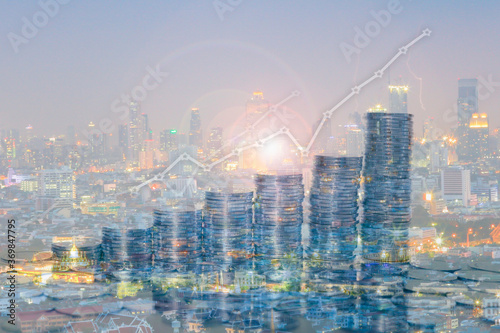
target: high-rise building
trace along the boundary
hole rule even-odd
[[[222,156],[222,152],[221,149],[223,145],[223,141],[222,137],[223,133],[223,128],[221,127],[216,127],[211,129],[208,140],[207,145],[208,153],[212,161],[216,160]]]
[[[262,135],[264,136],[270,134],[265,130],[269,129],[269,121],[265,119],[260,120],[265,113],[269,110],[269,102],[265,100],[261,91],[257,91],[253,93],[251,98],[246,102],[245,123],[245,129],[248,133],[243,138],[242,146],[246,146],[254,143],[260,139]],[[265,170],[266,165],[256,148],[245,149],[240,156],[239,164],[241,168],[246,169],[261,170]]]
[[[37,195],[36,208],[39,210],[45,210],[47,209],[57,202],[61,206],[71,207],[76,196],[75,179],[73,171],[64,165],[61,169],[46,169],[39,172],[37,176],[37,187],[38,191]]]
[[[314,179],[310,192],[311,213],[310,218],[310,241],[306,253],[312,267],[319,267],[323,269],[333,268],[337,265],[353,263],[355,256],[354,252],[357,246],[358,202],[358,190],[361,182],[360,175],[362,163],[362,157],[347,157],[315,156],[313,175]]]
[[[469,124],[468,132],[467,136],[458,140],[466,140],[466,143],[464,144],[467,155],[470,160],[478,160],[484,158],[488,155],[489,148],[488,144],[489,130],[487,115],[486,113],[479,114],[477,113],[472,114]]]
[[[356,125],[346,125],[346,157],[355,157],[362,156],[363,152],[363,131]]]
[[[436,140],[430,142],[429,148],[430,170],[432,172],[438,172],[449,164],[448,159],[449,152],[448,147],[440,141]]]
[[[390,95],[390,102],[389,111],[393,113],[408,113],[407,104],[407,100],[408,86],[398,86],[390,85],[389,87]]]
[[[470,161],[474,158],[468,155],[471,153],[470,146],[470,141],[469,137],[470,133],[469,127],[473,114],[478,113],[478,84],[477,79],[460,79],[458,82],[458,104],[457,108],[458,116],[458,125],[456,131],[456,136],[458,140],[457,149],[457,154],[460,161]]]
[[[466,206],[467,207],[471,198],[471,186],[470,171],[457,166],[455,167],[450,167],[446,168],[441,171],[441,191],[444,199],[450,204],[454,203],[458,205]]]
[[[139,167],[142,169],[152,169],[154,166],[154,141],[152,140],[143,140],[143,142],[140,153],[139,154]]]
[[[202,138],[201,119],[200,112],[198,108],[193,108],[191,111],[190,127],[189,136],[189,145],[194,146],[198,149],[202,148],[203,146]]]
[[[163,130],[160,134],[160,151],[169,152],[173,151],[178,149],[178,139],[177,130],[175,129],[165,129],[167,130]]]
[[[129,150],[128,149],[129,145],[128,144],[128,124],[123,124],[118,126],[118,145],[120,149],[121,153],[125,158],[126,159],[128,155]]]
[[[365,149],[363,175],[364,180],[363,217],[361,227],[361,234],[362,248],[364,257],[370,260],[389,262],[406,262],[408,258],[408,229],[411,218],[411,192],[410,165],[413,129],[412,115],[407,113],[372,112],[366,113],[367,125],[367,131],[365,137]]]

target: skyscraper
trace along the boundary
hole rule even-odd
[[[441,189],[443,197],[448,203],[454,203],[458,205],[468,206],[471,195],[471,189],[470,170],[466,170],[460,167],[449,167],[441,170]]]
[[[474,159],[470,155],[471,151],[470,146],[470,132],[469,128],[472,117],[473,114],[478,113],[478,94],[477,79],[460,79],[458,82],[458,104],[457,108],[458,116],[458,126],[456,130],[456,136],[458,140],[457,145],[457,154],[460,161],[470,161]]]
[[[257,91],[253,93],[251,98],[246,102],[245,125],[245,129],[248,133],[243,138],[242,146],[246,146],[255,143],[260,138],[259,135],[264,136],[269,135],[268,131],[269,127],[269,121],[266,122],[266,119],[260,120],[263,115],[269,110],[269,103],[265,100],[261,91]],[[242,152],[239,163],[241,168],[245,169],[264,170],[266,166],[263,160],[255,147]]]
[[[190,127],[189,136],[189,145],[194,146],[199,149],[203,147],[202,138],[201,119],[199,109],[194,107],[191,111]]]
[[[477,113],[472,114],[469,124],[468,135],[460,140],[466,140],[466,143],[464,144],[465,150],[469,159],[473,161],[478,160],[483,158],[487,155],[489,150],[488,143],[489,131],[488,118],[486,113],[479,114]]]
[[[361,129],[356,125],[346,125],[346,157],[357,157],[362,156],[363,150],[363,133]]]
[[[222,151],[220,151],[221,148],[223,144],[222,137],[223,132],[223,128],[221,127],[216,127],[211,129],[208,140],[207,145],[208,153],[211,158],[212,161],[216,160],[222,156]]]
[[[129,111],[128,134],[128,152],[127,156],[129,163],[133,164],[138,162],[140,149],[141,145],[140,132],[141,127],[139,113],[139,106],[137,102],[131,102],[129,106]]]
[[[390,102],[389,111],[393,113],[408,113],[407,104],[407,100],[408,86],[394,86],[389,86],[390,96]]]

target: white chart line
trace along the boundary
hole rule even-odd
[[[425,37],[430,36],[432,30],[424,29],[420,35],[407,44],[400,48],[396,54],[380,69],[374,72],[372,76],[360,84],[351,88],[351,92],[333,107],[324,113],[322,118],[311,139],[305,148],[301,145],[288,128],[284,127],[278,131],[266,137],[261,139],[254,143],[240,148],[235,148],[232,152],[209,164],[205,164],[185,153],[178,158],[171,164],[160,174],[138,185],[133,187],[126,192],[123,192],[117,195],[131,192],[135,193],[143,187],[153,181],[159,180],[163,180],[166,174],[177,164],[184,160],[189,160],[198,166],[193,173],[193,174],[200,168],[208,172],[215,166],[221,163],[232,156],[239,156],[243,151],[261,146],[266,142],[279,135],[285,135],[289,137],[303,156],[307,156],[318,135],[326,121],[331,118],[332,114],[355,95],[359,94],[361,89],[373,81],[382,77],[386,69],[402,55],[406,54],[410,47]],[[265,118],[268,114],[276,111],[278,106],[282,105],[290,99],[301,94],[297,91],[294,91],[287,97],[278,103],[274,105],[255,122],[252,127],[256,125]],[[231,141],[249,132],[245,130],[229,141]],[[222,148],[215,153],[213,155],[220,151]]]

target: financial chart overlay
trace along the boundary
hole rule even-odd
[[[491,77],[459,78],[453,88],[453,117],[424,117],[413,110],[426,110],[422,96],[423,79],[413,72],[408,55],[431,39],[431,29],[422,28],[395,49],[384,50],[384,58],[324,112],[311,110],[308,119],[288,105],[309,95],[292,87],[282,100],[271,104],[260,90],[230,95],[244,104],[214,116],[202,97],[191,107],[181,126],[158,129],[148,98],[163,84],[182,84],[178,69],[186,65],[192,55],[184,49],[165,58],[183,64],[169,73],[149,64],[141,83],[110,103],[114,118],[93,119],[82,131],[68,125],[64,134],[46,136],[36,132],[37,122],[20,130],[0,128],[0,215],[3,228],[0,249],[0,332],[102,333],[203,332],[243,333],[404,332],[500,332],[500,273],[499,128],[493,130],[494,116],[480,108],[500,84]],[[374,13],[362,31],[357,25],[352,45],[344,42],[339,46],[349,64],[374,42],[409,3],[401,7],[390,1],[386,9]],[[22,32],[38,30],[32,37],[7,35],[21,56],[43,39],[41,14],[50,9],[51,24],[57,24],[59,10],[70,8],[58,0],[29,18],[24,17]],[[222,22],[251,4],[240,1],[213,1],[216,14]],[[247,44],[212,41],[230,54],[239,47],[250,54]],[[358,113],[359,97],[366,92],[373,95],[371,106]],[[398,66],[395,72],[406,70],[421,89],[407,83],[410,79],[390,75],[391,68]],[[208,64],[212,51],[195,44],[192,49]],[[178,117],[178,113],[162,111],[161,118]],[[342,119],[341,108],[352,108]]]

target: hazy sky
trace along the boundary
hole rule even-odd
[[[148,113],[154,132],[166,128],[187,129],[190,107],[200,107],[204,127],[229,126],[243,113],[245,102],[253,90],[262,89],[267,100],[276,103],[297,89],[302,94],[285,104],[298,115],[292,120],[310,126],[349,92],[352,86],[368,78],[394,55],[399,48],[416,37],[426,28],[432,29],[432,35],[422,40],[390,67],[390,77],[393,83],[405,83],[410,86],[409,111],[415,115],[417,135],[425,118],[433,115],[441,128],[454,125],[451,111],[457,103],[457,78],[482,78],[500,83],[499,1],[419,1],[401,0],[397,7],[395,1],[285,0],[123,1],[86,0],[61,4],[53,17],[43,14],[39,1],[3,1],[0,5],[1,128],[20,128],[32,123],[36,133],[48,135],[64,134],[69,124],[81,129],[90,121],[96,122],[109,117],[115,126],[121,122],[110,105],[123,94],[141,91],[144,76],[157,67],[169,76],[147,81],[150,89],[141,104],[142,111]],[[388,75],[362,90],[360,94],[337,111],[332,119],[334,125],[343,123],[351,111],[365,112],[368,107],[387,100]],[[500,85],[495,84],[481,89],[480,111],[489,113],[491,127],[500,127]],[[355,28],[363,29],[380,27],[348,62],[341,50],[341,42],[354,46]],[[383,25],[377,25],[372,12],[388,11],[388,7],[397,9]],[[37,22],[41,26],[35,36],[26,26]],[[305,138],[307,130],[297,136]],[[41,1],[52,5],[55,0]],[[219,13],[214,4],[219,4]]]

